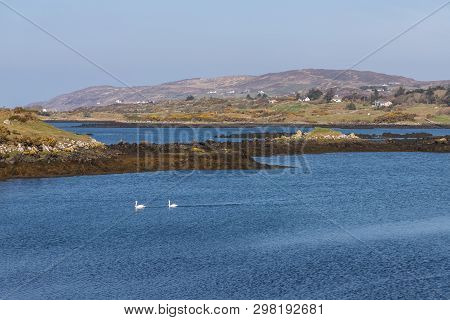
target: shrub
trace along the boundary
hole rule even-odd
[[[210,121],[213,122],[218,121],[217,117],[212,113],[204,112],[206,113],[201,113],[193,115],[186,115],[188,118],[192,118],[192,120],[197,121],[202,121],[206,122]]]
[[[30,111],[25,109],[26,108],[21,107],[17,107],[13,109],[14,113],[25,113]]]
[[[370,97],[370,100],[372,103],[379,99],[380,96],[378,90],[376,89],[374,89],[373,92]]]
[[[448,106],[450,106],[450,87],[448,87],[446,92],[443,98],[442,99],[442,103]]]
[[[425,92],[425,90],[420,88],[418,89],[410,90],[406,92],[406,94],[417,93],[421,94]]]
[[[17,139],[17,142],[22,144],[27,147],[40,146],[45,144],[45,145],[54,147],[57,143],[56,139],[52,137],[40,137],[26,136],[22,136]]]
[[[260,94],[262,93],[258,93],[256,97],[258,99],[264,99],[268,98],[268,95],[266,93]]]
[[[156,114],[149,114],[144,117],[146,119],[144,120],[153,121],[160,121],[162,120],[160,116]]]
[[[316,100],[320,98],[323,94],[319,89],[310,89],[307,95],[308,98],[312,100]]]
[[[57,140],[55,138],[51,137],[45,137],[41,138],[39,142],[40,142],[39,145],[45,144],[45,145],[54,147],[57,143]]]
[[[329,88],[325,94],[324,98],[327,103],[331,102],[332,98],[333,100],[334,95],[334,91],[331,87],[330,90]]]
[[[356,105],[352,102],[348,104],[347,103],[346,108],[348,110],[356,110]]]
[[[434,95],[434,91],[432,87],[428,88],[425,92],[426,100],[427,104],[429,104],[434,103],[436,99]]]
[[[17,141],[25,146],[36,146],[41,145],[41,141],[40,138],[28,136],[22,136],[18,138]]]
[[[35,120],[35,116],[33,112],[27,111],[21,108],[17,108],[15,109],[14,110],[14,114],[9,117],[8,119],[11,121],[15,120],[20,122],[24,123],[31,120]]]
[[[140,116],[137,114],[126,114],[125,117],[127,120],[134,121],[138,121],[142,120]]]
[[[0,126],[0,143],[4,143],[8,141],[8,136],[10,133],[10,131],[5,127],[1,125]]]
[[[379,123],[392,123],[406,121],[414,121],[416,114],[400,112],[401,111],[393,111],[395,112],[390,112],[383,115],[379,116],[374,119],[374,122]]]
[[[405,94],[405,89],[401,86],[400,86],[395,93],[395,95],[393,96],[397,97],[401,96]]]
[[[188,95],[186,98],[186,101],[191,101],[195,99],[196,98],[192,95]]]

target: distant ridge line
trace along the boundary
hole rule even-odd
[[[80,107],[112,105],[117,102],[124,103],[141,103],[166,99],[175,99],[184,98],[189,95],[202,96],[230,97],[234,96],[238,97],[263,91],[270,95],[283,95],[306,91],[312,88],[326,89],[331,87],[358,91],[361,87],[388,84],[392,86],[401,86],[413,88],[422,88],[434,85],[450,85],[450,80],[426,81],[419,81],[411,78],[395,75],[391,75],[370,71],[348,70],[336,80],[335,76],[344,70],[324,69],[302,69],[268,73],[257,76],[249,75],[223,76],[208,78],[197,77],[162,83],[157,85],[125,87],[117,87],[105,85],[89,87],[60,95],[46,101],[29,104],[29,106],[38,105],[52,110],[63,111],[71,110]]]

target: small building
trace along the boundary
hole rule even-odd
[[[341,97],[340,99],[338,95],[335,95],[332,100],[332,102],[339,103],[343,102],[342,101]]]
[[[114,101],[116,102],[114,103],[121,104],[122,102],[122,100],[118,99]]]
[[[385,107],[389,107],[393,105],[393,103],[391,101],[377,100],[374,103],[374,107],[379,108]]]
[[[298,101],[304,102],[308,102],[312,100],[308,97],[302,97],[304,98],[299,98]]]

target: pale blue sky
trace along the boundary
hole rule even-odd
[[[164,1],[48,0],[0,0],[8,4],[130,85],[148,85],[187,78],[242,74],[259,74],[305,68],[345,69],[444,3],[444,0],[411,1],[352,1],[290,1],[286,0],[268,1],[182,1],[168,0]],[[80,58],[0,4],[0,105],[17,105],[51,98],[56,95],[90,86],[107,84],[121,86],[118,82]],[[441,11],[360,65],[356,69],[402,75],[422,80],[450,79],[450,4]]]

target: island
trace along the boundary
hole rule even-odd
[[[377,139],[351,134],[347,135],[329,128],[317,127],[308,132],[298,131],[292,134],[278,133],[265,136],[248,137],[239,142],[209,140],[202,142],[161,144],[139,143],[120,143],[112,145],[106,145],[86,135],[79,135],[61,130],[41,120],[36,112],[32,110],[17,108],[18,109],[0,111],[0,179],[123,173],[164,170],[229,170],[234,169],[251,170],[280,168],[255,161],[253,157],[262,157],[286,154],[299,154],[337,152],[450,152],[449,135],[440,137],[425,135],[404,139],[388,136]]]

